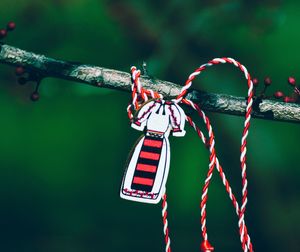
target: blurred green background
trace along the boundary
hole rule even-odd
[[[127,156],[140,133],[130,128],[126,113],[126,107],[130,97],[128,93],[91,87],[57,79],[46,79],[42,82],[40,102],[34,103],[28,99],[34,85],[18,86],[13,68],[1,64],[0,69],[0,143],[0,214],[0,251],[52,252],[137,251],[164,251],[160,206],[128,202],[119,198],[119,188]],[[199,65],[214,57],[229,56],[237,59],[247,66],[251,74],[262,80],[268,74],[274,81],[268,92],[269,96],[278,89],[291,92],[285,81],[290,74],[298,78],[300,33],[300,1],[235,1],[231,0],[197,1],[160,1],[30,0],[24,1],[0,0],[0,26],[4,27],[9,20],[17,22],[17,29],[5,39],[5,43],[51,57],[97,65],[118,70],[128,71],[133,64],[140,66],[143,60],[147,61],[149,73],[157,78],[183,83],[189,74]],[[248,153],[249,200],[246,218],[256,251],[300,251],[299,234],[300,230],[299,145],[299,125],[254,119],[250,130]],[[192,130],[188,127],[186,138],[171,138],[172,153],[170,173],[168,181],[169,205],[169,218],[173,251],[199,251],[200,235],[200,211],[199,206],[201,191],[208,165],[208,153]],[[219,177],[215,173],[209,193],[208,210],[208,233],[216,251],[241,251],[237,226],[237,218]],[[216,145],[220,160],[235,192],[239,197],[241,189],[239,161],[239,148],[243,118],[213,113],[208,113],[215,129]],[[241,73],[231,66],[224,65],[215,67],[202,74],[194,84],[196,88],[213,92],[220,92],[242,96],[246,96],[246,83]]]

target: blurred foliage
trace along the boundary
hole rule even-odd
[[[1,237],[0,250],[9,252],[20,251],[64,252],[103,251],[162,251],[164,246],[159,206],[138,204],[119,199],[118,193],[126,159],[130,149],[140,134],[129,127],[125,109],[130,98],[129,94],[89,87],[80,84],[54,79],[44,79],[41,89],[41,100],[34,104],[27,99],[33,89],[32,85],[18,86],[11,67],[0,65],[0,99],[1,131],[0,157]],[[296,54],[300,40],[298,29],[300,3],[296,1],[235,1],[231,0],[197,1],[157,1],[33,0],[22,1],[12,0],[1,0],[0,5],[0,27],[10,20],[17,22],[17,29],[4,41],[8,44],[56,58],[87,63],[129,72],[131,64],[140,65],[143,60],[147,61],[150,75],[182,84],[190,72],[199,65],[214,57],[229,56],[237,59],[247,66],[250,72],[261,80],[268,74],[275,81],[268,91],[270,95],[276,90],[290,91],[285,83],[289,74],[297,77],[300,59]],[[299,251],[300,204],[298,147],[299,125],[254,119],[250,130],[248,151],[249,197],[247,220],[256,251]],[[171,167],[168,183],[171,235],[174,251],[199,251],[200,237],[200,213],[199,204],[202,187],[208,164],[208,153],[192,130],[188,129],[187,137],[180,139],[171,138],[172,152]],[[208,203],[208,227],[211,241],[217,251],[240,251],[236,217],[220,180],[215,173]],[[237,195],[240,191],[239,147],[243,118],[209,113],[215,130],[219,157]],[[246,85],[241,73],[231,66],[218,66],[202,74],[195,83],[195,87],[208,91],[240,95],[246,95]]]

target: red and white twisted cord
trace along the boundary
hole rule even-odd
[[[238,62],[230,58],[217,58],[201,66],[192,73],[189,77],[177,98],[173,101],[177,103],[182,102],[189,105],[195,109],[206,125],[209,136],[209,143],[210,159],[209,168],[203,189],[201,205],[201,223],[202,233],[204,240],[205,247],[201,249],[204,251],[212,251],[213,249],[207,240],[206,223],[206,208],[208,189],[213,172],[215,165],[222,179],[222,181],[239,217],[239,228],[243,251],[247,252],[248,250],[253,251],[251,241],[247,231],[244,219],[244,215],[247,201],[247,190],[246,167],[245,161],[246,151],[246,140],[250,123],[252,105],[253,89],[251,78],[245,67]],[[243,71],[248,81],[248,96],[245,120],[241,148],[241,162],[243,186],[242,197],[242,208],[240,209],[238,204],[229,184],[216,156],[214,145],[215,145],[214,136],[209,120],[201,109],[195,104],[187,99],[183,99],[191,85],[194,78],[209,66],[215,65],[222,63],[232,63]],[[129,118],[132,118],[131,108],[133,107],[135,110],[139,108],[138,99],[138,94],[140,94],[142,100],[147,101],[149,96],[153,98],[162,98],[162,95],[151,90],[143,89],[139,81],[140,73],[134,66],[131,70],[133,83],[132,86],[132,105],[129,105],[127,109]],[[166,194],[163,197],[163,210],[162,212],[163,218],[165,239],[166,243],[166,251],[170,252],[170,242],[167,218],[167,209]],[[188,116],[187,119],[192,127],[195,129],[202,141],[206,144],[206,139],[204,135],[201,131]]]
[[[198,68],[190,75],[177,98],[172,101],[177,103],[182,101],[183,97],[187,94],[187,90],[192,86],[192,81],[203,71],[207,69],[207,67],[223,63],[229,63],[234,65],[240,69],[244,74],[247,80],[248,90],[248,94],[246,112],[244,126],[241,143],[241,154],[240,158],[242,174],[242,202],[239,214],[239,229],[242,246],[244,252],[248,252],[247,240],[246,225],[245,227],[244,217],[247,201],[247,183],[248,185],[246,174],[246,139],[248,135],[248,131],[250,126],[250,122],[252,109],[253,97],[253,84],[250,75],[245,67],[241,64],[235,60],[231,58],[216,58],[203,65]],[[205,183],[203,189],[202,199],[201,206],[201,219],[203,236],[204,240],[207,240],[206,225],[206,213],[205,209],[206,205],[209,182],[211,179],[214,166],[211,163],[216,160],[212,154],[210,156],[210,163],[209,169]],[[211,126],[208,130],[210,138],[210,143],[214,144],[211,138]]]
[[[163,97],[162,95],[152,90],[142,88],[139,78],[140,76],[140,71],[136,69],[135,65],[134,67],[131,67],[132,79],[132,103],[127,107],[127,111],[129,119],[132,119],[133,117],[131,110],[132,106],[136,111],[139,107],[138,99],[138,95],[142,96],[143,103],[147,101],[149,96],[154,99],[158,98],[162,99]],[[165,244],[165,251],[167,252],[171,252],[171,245],[170,247],[171,240],[169,235],[169,231],[167,215],[168,215],[167,208],[168,207],[167,200],[167,195],[165,192],[162,197],[162,212],[163,228]]]
[[[171,241],[169,236],[169,232],[167,216],[168,215],[167,208],[168,207],[167,202],[167,194],[165,193],[162,198],[162,210],[163,226],[163,230],[165,238],[165,245],[166,243],[165,251],[167,252],[171,252],[171,249],[170,245]]]
[[[218,171],[226,190],[230,198],[238,216],[240,211],[239,205],[234,194],[233,195],[232,190],[223,170],[221,166],[217,157],[215,157],[215,160],[216,168]],[[204,144],[205,145],[209,148],[209,149],[212,154],[212,148],[211,146],[207,146],[207,141],[203,133],[199,128],[189,116],[187,116],[187,120],[189,123],[194,129]],[[248,250],[252,252],[253,251],[252,244],[250,238],[249,234],[248,236],[246,225],[245,224],[246,232],[246,237]],[[208,122],[206,118],[205,114],[202,110],[197,107],[198,113],[200,113],[207,128],[211,129],[211,125],[208,125],[207,122]],[[196,107],[192,102],[184,99],[183,102],[185,103],[187,102],[193,104],[192,108],[193,107],[197,108]],[[211,178],[212,174],[208,174],[207,178]],[[204,207],[200,213],[204,214],[203,209],[205,209]],[[209,182],[206,178],[206,183],[210,183]],[[206,221],[202,223],[205,225]],[[207,229],[202,226],[203,229]],[[202,195],[202,200],[204,199]],[[207,236],[207,234],[203,236]],[[207,191],[206,194],[207,196]],[[205,239],[204,242],[205,244]]]
[[[133,119],[132,109],[136,111],[140,108],[141,101],[140,103],[139,99],[140,99],[144,102],[148,101],[148,96],[154,99],[160,98],[161,100],[163,96],[157,92],[155,92],[152,90],[144,89],[141,84],[140,82],[140,78],[141,72],[134,66],[131,67],[132,87],[131,86],[132,94],[132,99],[131,103],[127,107],[127,112],[129,119]]]

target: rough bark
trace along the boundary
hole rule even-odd
[[[96,66],[54,59],[45,56],[22,50],[18,48],[4,44],[0,44],[0,63],[16,66],[23,66],[39,73],[45,77],[52,77],[75,81],[101,88],[107,88],[130,92],[131,85],[130,74],[128,73]],[[202,109],[209,111],[241,116],[245,115],[246,101],[245,97],[239,97],[223,94],[208,93],[197,90],[192,90],[187,97],[200,105]],[[264,119],[291,122],[300,123],[300,105],[295,103],[288,103],[280,102],[268,99],[257,99],[254,104],[253,117]],[[167,98],[172,98],[179,94],[181,86],[171,82],[152,78],[142,75],[141,80],[145,88],[150,88],[161,93]]]

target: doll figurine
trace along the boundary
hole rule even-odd
[[[170,133],[174,136],[180,137],[185,135],[184,129],[186,116],[182,108],[178,105],[172,102],[158,99],[160,100],[152,100],[141,107],[134,118],[131,125],[135,130],[144,131],[144,135],[137,143],[132,153],[126,170],[123,179],[120,192],[120,196],[125,199],[135,201],[154,204],[158,203],[165,192],[165,188],[169,170],[170,160],[170,146],[168,138]]]

